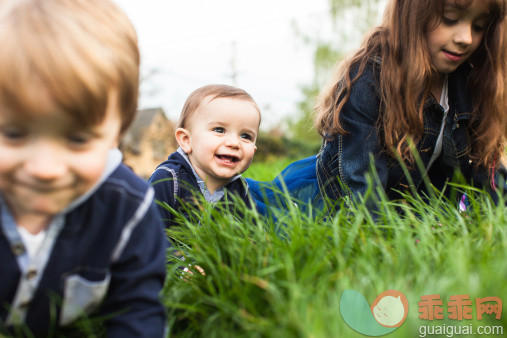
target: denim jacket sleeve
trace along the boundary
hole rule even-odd
[[[374,157],[374,164],[380,183],[384,188],[387,184],[387,159],[382,150],[382,145],[380,144],[376,124],[380,111],[380,99],[377,93],[377,79],[372,66],[368,65],[362,74],[353,85],[349,99],[342,109],[340,116],[340,121],[347,134],[343,135],[334,135],[332,140],[325,140],[318,159],[317,169],[319,184],[329,198],[334,199],[346,196],[352,197],[365,194],[368,188],[368,183],[365,175],[370,171],[370,156]]]
[[[495,173],[494,175],[495,185],[498,192],[500,194],[503,196],[505,206],[507,206],[507,169],[502,163],[499,168]]]
[[[504,199],[504,203],[507,208],[507,169],[504,164],[501,164],[495,175],[497,189],[499,189]]]
[[[480,168],[476,168],[472,176],[472,181],[473,185],[481,189],[485,189],[491,196],[494,202],[498,204],[498,197],[499,195],[503,196],[505,205],[507,206],[507,171],[506,167],[502,164],[500,164],[499,168],[493,172],[482,166]]]
[[[101,314],[112,316],[106,323],[109,337],[164,337],[166,316],[164,308],[159,298],[159,293],[164,284],[166,272],[165,264],[166,250],[168,243],[164,234],[158,211],[152,202],[149,208],[139,224],[133,228],[129,238],[121,253],[111,267],[111,278],[108,293],[101,307]]]

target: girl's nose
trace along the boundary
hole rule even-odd
[[[457,25],[457,30],[454,36],[454,42],[457,44],[464,45],[468,45],[472,44],[473,40],[473,29],[472,24],[468,23],[464,23],[458,26]]]
[[[29,156],[25,163],[25,172],[33,178],[35,179],[47,181],[55,180],[63,176],[67,172],[67,167],[64,155],[60,149],[55,145],[51,143],[42,143],[32,148],[31,153],[27,155]]]

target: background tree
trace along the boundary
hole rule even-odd
[[[313,126],[314,105],[316,97],[321,89],[329,79],[336,63],[340,61],[347,53],[358,47],[365,32],[373,27],[379,20],[381,12],[386,0],[329,0],[329,10],[327,20],[319,20],[319,24],[311,30],[303,29],[295,25],[296,34],[300,36],[303,42],[314,50],[313,55],[314,75],[312,83],[300,86],[304,99],[298,103],[298,116],[288,121],[290,137],[299,140],[303,140],[307,143],[320,144],[321,139]]]

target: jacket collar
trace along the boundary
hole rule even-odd
[[[462,119],[465,118],[470,118],[472,113],[473,107],[467,86],[468,84],[468,79],[471,69],[467,61],[459,67],[453,72],[448,75],[449,97],[456,112],[456,116]],[[369,62],[376,67],[380,67],[382,63],[382,56],[378,55],[369,56]],[[425,104],[425,108],[429,105],[439,103],[431,98],[429,98]]]
[[[470,68],[467,62],[459,67],[453,72],[449,74],[449,94],[452,99],[453,104],[456,110],[456,115],[467,115],[467,118],[470,118],[472,113],[473,107],[471,100],[470,94],[468,88],[468,80],[470,72]]]

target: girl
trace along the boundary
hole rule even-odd
[[[469,184],[486,189],[496,201],[498,197],[496,190],[505,188],[506,171],[499,163],[506,143],[507,125],[507,100],[506,83],[507,69],[506,0],[389,0],[384,15],[383,23],[367,36],[360,49],[340,64],[333,80],[321,94],[317,106],[316,126],[324,141],[320,153],[315,157],[306,160],[305,172],[310,173],[315,169],[320,195],[334,200],[345,196],[354,197],[367,194],[369,184],[366,178],[372,162],[378,176],[376,183],[380,184],[390,199],[399,198],[399,191],[410,190],[421,194],[427,188],[423,182],[426,176],[433,186],[441,190],[459,170]],[[298,190],[297,177],[283,173],[280,177]],[[251,183],[254,196],[262,198],[256,191],[257,185]],[[307,201],[316,197],[306,195]]]

